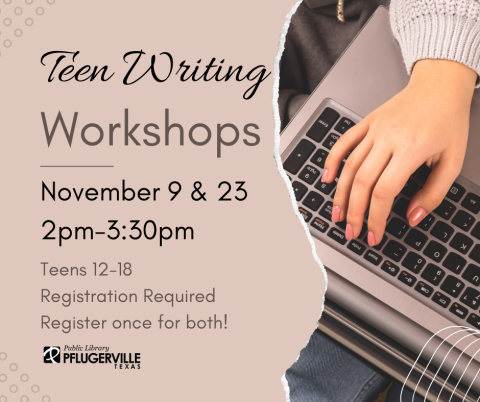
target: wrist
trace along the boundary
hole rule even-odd
[[[463,64],[454,61],[438,59],[425,59],[417,62],[413,69],[408,87],[429,91],[431,96],[449,96],[453,100],[470,104],[475,86],[478,77],[476,72]]]

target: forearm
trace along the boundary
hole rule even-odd
[[[400,45],[408,73],[411,74],[415,65],[419,60],[430,59],[439,59],[455,61],[480,74],[480,1],[474,0],[391,0],[390,14],[393,33]]]

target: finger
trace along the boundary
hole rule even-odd
[[[364,220],[364,216],[370,202],[372,191],[379,178],[388,164],[392,156],[391,152],[383,147],[374,145],[371,151],[358,171],[354,179],[351,190],[347,214],[347,231],[351,231],[352,237],[356,237],[360,234]],[[348,228],[349,224],[351,228]]]
[[[421,160],[407,165],[405,155],[396,153],[392,158],[378,180],[373,190],[370,205],[368,220],[369,240],[369,245],[371,240],[373,244],[378,244],[382,239],[385,231],[386,223],[392,207],[395,198],[401,191],[410,177],[421,164]]]
[[[429,176],[425,184],[421,190],[415,194],[411,201],[407,210],[407,219],[411,227],[415,226],[423,220],[425,216],[438,207],[448,192],[452,184],[460,173],[463,160],[458,158],[443,156],[435,166]]]
[[[351,189],[353,183],[356,175],[359,169],[364,162],[373,147],[373,142],[367,139],[366,139],[360,143],[347,160],[343,169],[342,174],[338,181],[337,188],[335,194],[332,213],[332,222],[340,222],[345,220],[347,212]]]
[[[368,132],[369,127],[368,122],[364,119],[341,136],[339,138],[331,150],[325,162],[324,172],[322,178],[322,182],[331,183],[336,178],[339,167],[342,161],[352,149],[353,149],[361,142]]]

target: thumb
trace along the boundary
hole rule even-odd
[[[415,194],[410,203],[406,214],[408,222],[412,227],[418,224],[431,212],[440,205],[448,192],[451,186],[460,173],[462,161],[454,158],[449,158],[443,157],[434,167],[422,189]]]

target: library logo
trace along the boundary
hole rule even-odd
[[[61,356],[60,347],[50,346],[45,346],[43,355],[44,357],[44,363],[60,363]]]

